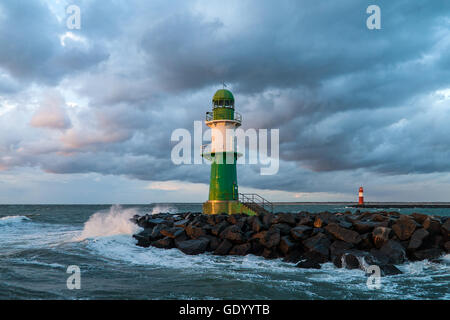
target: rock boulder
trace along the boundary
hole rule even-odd
[[[425,238],[429,236],[429,232],[423,228],[420,228],[415,231],[411,237],[411,238],[409,242],[408,249],[413,249],[413,250],[417,249],[422,246],[422,244]]]
[[[398,239],[403,240],[407,240],[411,237],[414,232],[416,228],[417,224],[413,219],[406,216],[401,216],[397,221],[392,227],[392,228]]]
[[[358,244],[361,240],[360,236],[357,232],[343,228],[338,225],[335,223],[331,223],[325,227],[325,230],[329,232],[331,234],[337,239],[342,240],[342,241],[354,244]]]
[[[187,241],[179,242],[177,245],[178,249],[182,251],[184,253],[190,255],[195,255],[200,254],[205,252],[208,246],[209,242],[210,241],[204,238],[200,238],[202,239],[185,240]]]

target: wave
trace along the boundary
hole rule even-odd
[[[179,213],[179,210],[177,208],[167,205],[156,205],[153,209],[152,207],[152,212],[149,214],[155,215],[153,214],[166,213],[174,214]]]
[[[31,219],[25,216],[7,216],[0,218],[0,225],[7,225],[11,224],[24,222],[26,221],[30,221]]]
[[[11,259],[11,261],[22,264],[29,265],[37,265],[51,268],[60,269],[67,269],[67,266],[57,263],[48,263],[36,260],[24,259]]]
[[[166,250],[153,247],[143,248],[136,245],[136,240],[129,236],[125,235],[118,235],[109,237],[99,238],[94,241],[90,241],[87,246],[97,254],[110,259],[133,265],[150,266],[171,269],[215,271],[220,275],[224,270],[247,271],[252,270],[252,275],[254,270],[285,273],[288,272],[298,272],[299,268],[292,268],[291,264],[285,263],[280,260],[269,260],[252,255],[242,256],[218,256],[207,253],[196,255],[187,255],[175,248]]]
[[[131,235],[135,233],[139,230],[139,227],[129,220],[139,212],[134,208],[124,209],[118,205],[113,205],[108,212],[98,212],[92,215],[84,225],[84,227],[80,235],[73,240],[77,241],[81,241],[89,238],[93,238],[117,235]]]
[[[135,240],[127,235],[116,235],[116,236],[100,238],[87,243],[87,247],[96,255],[120,264],[141,266],[156,269],[173,270],[181,277],[188,277],[193,272],[207,275],[217,281],[226,281],[230,279],[234,279],[239,282],[272,287],[276,290],[287,290],[297,294],[301,288],[303,294],[307,294],[314,298],[326,298],[329,294],[328,289],[333,290],[337,296],[343,294],[342,298],[353,299],[388,299],[392,298],[407,299],[418,299],[426,297],[433,291],[426,286],[431,282],[435,290],[448,285],[447,276],[450,270],[448,265],[426,261],[408,262],[398,266],[404,273],[399,275],[382,277],[382,288],[378,290],[370,290],[367,286],[367,273],[359,269],[351,270],[343,268],[337,268],[331,263],[323,264],[321,270],[296,268],[294,264],[286,263],[280,259],[270,260],[252,255],[244,256],[216,256],[209,253],[193,256],[186,255],[177,249],[164,250],[152,247],[142,248],[135,245]],[[411,281],[417,284],[417,289],[411,286]],[[442,299],[437,293],[433,298]]]
[[[18,215],[19,216],[7,216],[0,218],[0,242],[4,250],[0,254],[8,253],[8,250],[16,251],[42,247],[47,248],[58,246],[72,239],[74,235],[80,233],[76,229],[76,227],[64,225],[53,224],[38,222],[27,217]]]

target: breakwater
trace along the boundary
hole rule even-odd
[[[379,266],[383,275],[391,275],[401,273],[395,266],[409,260],[437,260],[446,252],[450,252],[450,221],[449,217],[431,216],[417,213],[407,215],[396,212],[362,212],[358,210],[354,213],[348,212],[332,213],[328,212],[314,213],[307,212],[267,214],[257,216],[235,215],[205,215],[197,213],[163,214],[135,216],[131,220],[144,229],[133,236],[137,241],[137,245],[144,247],[151,246],[166,249],[177,248],[185,254],[194,255],[209,252],[216,255],[244,255],[251,254],[270,259],[281,258],[287,262],[295,263],[298,268],[321,268],[321,264],[330,261],[336,266],[352,269],[359,268],[365,270],[370,264]]]
[[[349,205],[350,207],[359,208],[385,209],[387,209],[392,208],[390,209],[399,208],[403,209],[412,208],[426,208],[424,209],[431,208],[438,209],[440,208],[445,209],[450,208],[450,203],[442,203],[438,204],[432,203],[366,203],[362,205],[357,204]]]

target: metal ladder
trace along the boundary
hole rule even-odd
[[[259,195],[257,194],[247,194],[239,193],[239,201],[244,205],[258,214],[271,213],[273,213],[273,203],[265,199]]]

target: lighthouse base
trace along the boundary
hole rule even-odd
[[[238,201],[234,200],[209,200],[203,204],[203,214],[223,214],[221,213],[228,214],[239,214],[256,215],[256,212],[248,208]]]

